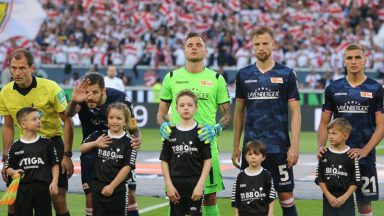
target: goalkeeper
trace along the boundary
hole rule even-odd
[[[19,174],[21,178],[18,191],[12,191],[18,194],[15,203],[15,216],[29,215],[33,215],[33,210],[36,215],[52,216],[51,198],[51,194],[58,194],[59,161],[55,147],[51,140],[42,137],[38,135],[41,125],[39,110],[31,107],[27,107],[19,110],[16,115],[17,120],[23,131],[23,136],[11,146],[9,153],[9,159],[5,162],[6,175],[11,176]]]
[[[216,137],[221,133],[222,129],[227,127],[231,124],[230,99],[226,83],[222,75],[204,66],[204,60],[207,54],[207,51],[204,38],[200,35],[196,33],[189,33],[184,44],[184,53],[186,60],[186,66],[168,73],[163,80],[161,99],[157,116],[158,123],[161,124],[160,131],[160,135],[162,139],[168,139],[171,132],[172,126],[180,121],[180,117],[176,110],[176,97],[179,92],[186,89],[193,91],[198,96],[198,110],[195,115],[195,121],[205,124],[200,125],[199,138],[206,143],[211,143],[212,167],[210,173],[205,182],[204,199],[204,215],[210,216],[211,215],[215,216],[219,215],[218,207],[216,201],[216,193],[224,189],[224,185],[222,180],[218,155],[218,147]],[[223,118],[216,124],[216,114],[219,107]],[[166,117],[170,106],[172,110],[172,122]]]

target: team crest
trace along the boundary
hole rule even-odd
[[[9,12],[13,2],[5,1],[1,1],[0,4],[0,32],[2,32],[6,25],[9,18]]]
[[[360,96],[362,97],[369,98],[373,98],[373,96],[372,92],[360,92]]]
[[[272,83],[277,83],[282,84],[283,82],[283,78],[279,77],[272,77],[270,78]]]
[[[202,86],[212,86],[212,82],[210,81],[205,80],[201,80],[200,83]]]

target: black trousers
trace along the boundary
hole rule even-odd
[[[16,199],[14,207],[15,207],[15,216],[34,216],[33,211],[35,212],[35,216],[52,216],[51,198],[49,190],[49,185],[42,183],[31,183],[29,184],[20,184],[18,190]]]

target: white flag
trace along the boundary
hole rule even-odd
[[[37,0],[0,0],[0,43],[5,41],[12,37],[19,36],[32,40],[36,37],[41,25],[47,16],[45,12],[42,8],[40,4]]]

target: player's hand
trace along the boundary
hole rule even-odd
[[[105,186],[102,190],[101,194],[108,197],[112,195],[114,191],[114,188],[110,185],[106,185],[108,186]]]
[[[193,201],[197,201],[201,199],[203,195],[203,185],[196,185],[193,191],[191,198]]]
[[[69,157],[64,156],[61,163],[62,173],[63,174],[67,173],[67,178],[70,179],[74,172],[74,166],[71,158]]]
[[[172,131],[171,128],[172,127],[174,127],[174,123],[165,121],[161,124],[160,129],[160,137],[162,141],[168,140]]]
[[[287,154],[287,162],[288,168],[290,168],[297,164],[299,156],[299,151],[298,147],[291,146],[288,151]]]
[[[84,102],[87,98],[86,88],[90,85],[90,81],[87,79],[83,79],[80,83],[79,81],[75,82],[75,84],[73,90],[72,99],[71,99],[73,102],[80,103]]]
[[[237,149],[237,148],[233,150],[231,158],[232,162],[233,165],[239,169],[241,168],[240,165],[241,165],[240,162],[241,153],[239,149]]]
[[[369,151],[368,153],[363,150],[365,149],[353,148],[351,149],[347,152],[347,153],[349,157],[353,159],[358,158],[356,159],[360,160],[364,158],[368,155]]]
[[[337,202],[340,206],[341,207],[346,201],[347,200],[346,197],[342,196],[341,196],[337,198],[336,197]]]
[[[175,187],[173,185],[168,187],[167,188],[167,195],[171,202],[175,204],[178,204],[179,202],[180,196]]]
[[[104,134],[102,134],[102,135],[98,137],[96,141],[95,140],[96,147],[100,148],[104,148],[109,146],[112,142],[111,138]]]
[[[331,195],[330,194],[327,198],[328,201],[332,207],[336,208],[340,206],[338,203],[338,202],[335,196]]]
[[[57,182],[51,182],[49,186],[49,190],[51,195],[55,195],[58,194],[58,189]]]
[[[132,135],[131,138],[131,146],[135,151],[136,149],[136,151],[140,149],[141,143],[141,137],[136,137]]]
[[[211,143],[216,136],[219,136],[222,130],[222,126],[221,124],[211,125],[206,124],[202,124],[198,126],[202,128],[198,131],[199,136],[198,137],[200,140],[206,144]]]
[[[9,182],[8,181],[8,175],[6,173],[6,169],[3,163],[3,167],[1,171],[2,178],[5,183]]]
[[[327,148],[325,147],[318,147],[317,155],[317,159],[319,160],[327,150]]]

